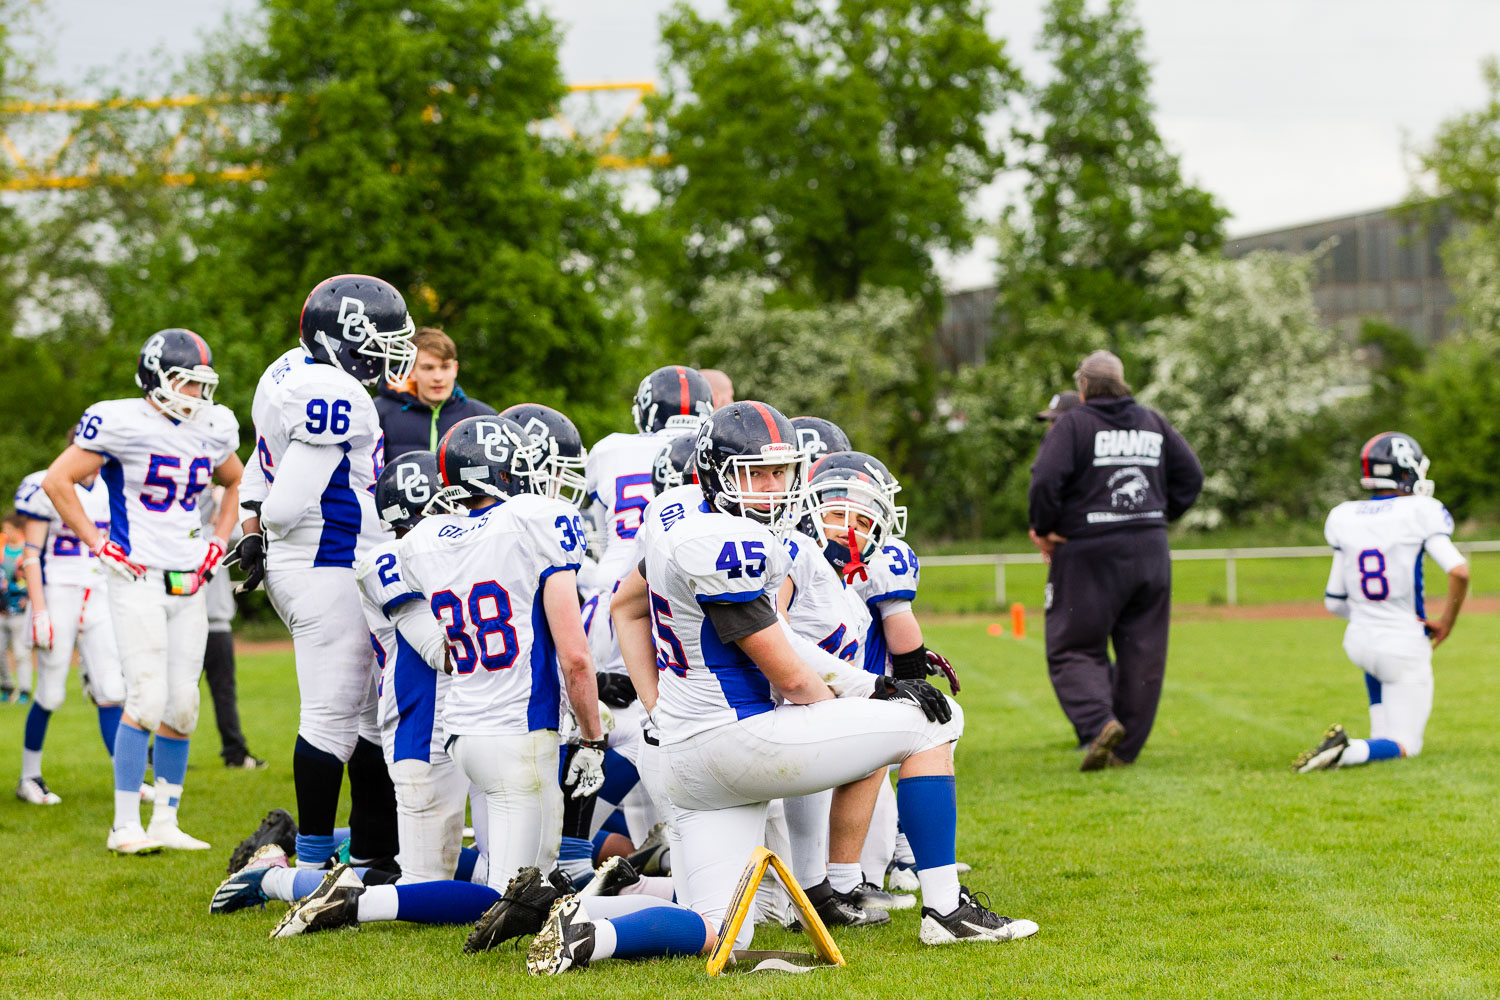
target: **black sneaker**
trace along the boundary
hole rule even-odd
[[[244,868],[259,848],[273,842],[280,847],[289,858],[295,854],[298,827],[291,815],[286,810],[278,808],[269,812],[255,832],[240,842],[231,855],[227,873],[232,874]]]
[[[624,889],[639,882],[641,877],[624,857],[617,856],[607,859],[596,871],[593,877],[578,893],[579,897],[617,896]]]
[[[908,909],[916,905],[916,897],[912,895],[887,892],[868,880],[860,882],[853,890],[841,895],[847,900],[862,909],[888,911]]]
[[[1294,761],[1292,766],[1297,773],[1308,773],[1318,770],[1338,768],[1342,757],[1349,745],[1349,739],[1346,732],[1340,724],[1335,723],[1326,730],[1322,741],[1311,750],[1302,752]]]
[[[940,915],[931,908],[923,907],[919,938],[923,944],[940,945],[961,942],[1002,942],[1029,937],[1037,932],[1039,926],[1033,921],[1000,916],[989,909],[987,898],[977,898],[964,887],[960,887],[960,905],[950,914]]]
[[[669,859],[670,855],[670,845],[667,834],[666,822],[660,822],[650,830],[647,837],[636,851],[630,855],[628,859],[633,869],[643,875],[666,876],[671,874]]]
[[[525,867],[511,880],[502,898],[485,912],[475,924],[463,947],[465,953],[473,954],[488,950],[506,941],[523,936],[536,934],[542,927],[553,904],[571,889],[548,880],[536,867]]]
[[[592,956],[595,943],[595,928],[578,896],[565,896],[555,904],[544,925],[529,949],[526,963],[528,972],[533,975],[557,975],[572,969],[586,969]]]
[[[845,926],[850,927],[883,925],[891,920],[888,912],[877,909],[864,909],[852,901],[850,897],[839,893],[826,881],[804,891],[825,927]],[[800,920],[795,919],[787,927],[792,930],[802,930]]]
[[[1111,719],[1104,726],[1100,732],[1089,745],[1085,752],[1084,758],[1080,766],[1080,771],[1087,772],[1105,769],[1116,747],[1122,742],[1126,735],[1126,728],[1115,719]]]
[[[273,928],[270,937],[274,939],[357,925],[358,899],[365,890],[365,886],[349,865],[340,864],[327,874],[316,889],[309,896],[293,905]]]
[[[225,765],[227,769],[260,770],[265,770],[268,765],[266,761],[247,753],[245,756],[236,760],[226,760]]]

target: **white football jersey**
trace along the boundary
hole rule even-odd
[[[781,540],[791,559],[790,575],[794,589],[786,614],[787,621],[793,631],[814,642],[821,648],[843,660],[863,666],[862,646],[871,625],[871,614],[855,590],[845,586],[838,572],[827,560],[814,539],[800,532],[791,532]]]
[[[377,708],[384,752],[388,764],[410,759],[431,762],[442,757],[446,735],[442,720],[442,708],[451,679],[429,665],[418,651],[423,641],[413,642],[395,626],[391,616],[400,608],[412,602],[427,603],[403,578],[399,558],[399,541],[392,539],[370,550],[355,567],[356,577],[380,672]],[[416,620],[434,633],[441,631],[435,619],[425,615]]]
[[[299,345],[281,356],[267,368],[257,385],[252,410],[255,427],[258,474],[247,476],[240,500],[263,501],[275,479],[277,467],[291,441],[341,448],[345,454],[319,497],[317,508],[311,509],[283,536],[267,537],[267,568],[351,567],[368,549],[388,539],[373,504],[373,485],[383,466],[384,439],[375,408],[363,384],[331,365],[319,364]]]
[[[559,728],[561,699],[557,659],[542,601],[542,587],[553,572],[578,569],[584,543],[578,510],[563,501],[527,494],[467,515],[441,515],[424,518],[401,542],[400,565],[409,587],[426,596],[433,614],[446,631],[455,670],[442,714],[447,733],[461,735],[504,735]]]
[[[619,582],[641,560],[637,537],[646,507],[656,494],[652,480],[652,467],[661,450],[676,437],[690,432],[675,428],[647,434],[609,434],[588,452],[585,465],[586,495],[599,512],[603,541],[595,582],[605,614],[603,618],[595,617],[596,628],[590,631],[591,648],[598,670],[624,674],[625,666],[607,612],[607,601]]]
[[[792,563],[789,553],[764,525],[749,519],[710,510],[698,485],[686,485],[663,492],[647,509],[641,533],[660,680],[659,699],[654,714],[664,743],[678,742],[705,731],[773,709],[771,683],[737,644],[721,642],[701,606],[706,603],[739,603],[767,595],[773,603]]]
[[[1333,589],[1339,585],[1331,579],[1328,596],[1348,599],[1350,625],[1409,636],[1422,637],[1425,612],[1423,592],[1423,557],[1427,544],[1437,537],[1450,538],[1455,522],[1442,503],[1432,497],[1401,495],[1376,499],[1348,501],[1332,509],[1325,524],[1325,539],[1341,555],[1342,591]]]
[[[882,617],[889,601],[910,602],[916,598],[920,568],[917,556],[903,539],[891,539],[867,562],[867,576],[855,579],[853,587],[864,601],[870,613],[872,621],[866,636],[863,667],[871,674],[888,673],[888,649],[883,632]]]
[[[41,485],[47,470],[41,470],[24,477],[14,497],[17,511],[27,518],[48,522],[48,532],[41,556],[41,567],[44,584],[98,588],[106,585],[107,575],[96,557],[61,519]],[[91,489],[75,483],[75,491],[87,515],[96,527],[107,534],[109,525],[109,494],[101,479],[96,479]]]
[[[109,496],[110,536],[134,561],[151,569],[184,571],[197,569],[206,555],[209,532],[204,530],[197,507],[201,495],[212,486],[212,473],[238,449],[238,424],[233,412],[215,403],[193,421],[178,421],[166,416],[142,396],[95,403],[84,414],[77,427],[74,445],[104,456],[100,476]]]

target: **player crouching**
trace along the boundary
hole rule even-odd
[[[745,862],[760,843],[770,799],[814,793],[859,780],[887,765],[900,764],[898,808],[913,847],[924,899],[919,939],[926,944],[1006,941],[1035,934],[1036,923],[997,916],[959,884],[955,861],[956,798],[951,745],[962,733],[962,716],[956,704],[925,683],[873,677],[828,655],[817,671],[795,650],[774,603],[790,558],[777,538],[800,517],[807,465],[786,417],[764,403],[742,402],[717,410],[697,436],[696,469],[700,485],[669,490],[648,506],[640,533],[645,573],[632,569],[613,600],[612,613],[629,673],[660,734],[661,764],[680,842],[673,855],[681,896],[694,913],[661,906],[615,919],[593,921],[575,896],[560,900],[527,957],[530,972],[554,974],[605,958],[694,954],[710,951]],[[754,925],[745,920],[735,945],[748,947]],[[867,690],[870,696],[837,698],[825,675],[850,695]]]
[[[1298,756],[1292,766],[1300,773],[1419,755],[1433,700],[1432,653],[1452,631],[1468,590],[1469,568],[1451,540],[1453,517],[1433,495],[1433,483],[1425,477],[1430,463],[1415,440],[1404,434],[1387,431],[1372,438],[1363,448],[1361,487],[1372,492],[1369,499],[1341,503],[1328,516],[1324,533],[1335,554],[1324,600],[1329,611],[1348,620],[1342,647],[1353,663],[1364,671],[1370,703],[1370,738],[1350,740],[1341,725],[1330,726],[1320,744]],[[1441,620],[1426,620],[1421,569],[1425,553],[1449,576],[1448,600]]]

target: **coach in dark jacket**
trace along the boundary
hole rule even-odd
[[[405,452],[423,450],[435,451],[442,435],[457,422],[471,416],[496,414],[494,408],[466,395],[456,381],[458,366],[455,343],[444,332],[433,328],[421,328],[413,339],[417,354],[408,389],[394,390],[382,385],[374,402],[385,438],[384,457],[387,462]]]
[[[1161,694],[1168,643],[1171,577],[1166,525],[1190,509],[1202,487],[1203,471],[1192,449],[1162,415],[1133,401],[1120,358],[1104,350],[1085,357],[1074,377],[1084,404],[1061,415],[1043,440],[1033,467],[1029,495],[1030,536],[1050,562],[1046,596],[1046,650],[1051,681],[1063,709],[1086,748],[1082,771],[1134,762],[1149,736]],[[1108,646],[1113,642],[1115,662],[1111,667]]]

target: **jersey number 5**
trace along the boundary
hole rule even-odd
[[[657,663],[659,670],[669,669],[679,677],[684,677],[688,669],[685,652],[681,643],[670,625],[673,618],[669,601],[652,591],[650,594],[652,618],[656,635]]]
[[[467,598],[468,622],[465,621],[465,602],[448,589],[432,595],[430,603],[434,615],[445,628],[456,673],[463,674],[473,673],[477,664],[482,664],[488,672],[511,667],[519,652],[516,632],[510,621],[512,610],[508,593],[494,580],[474,585]],[[498,639],[499,650],[491,648]]]

